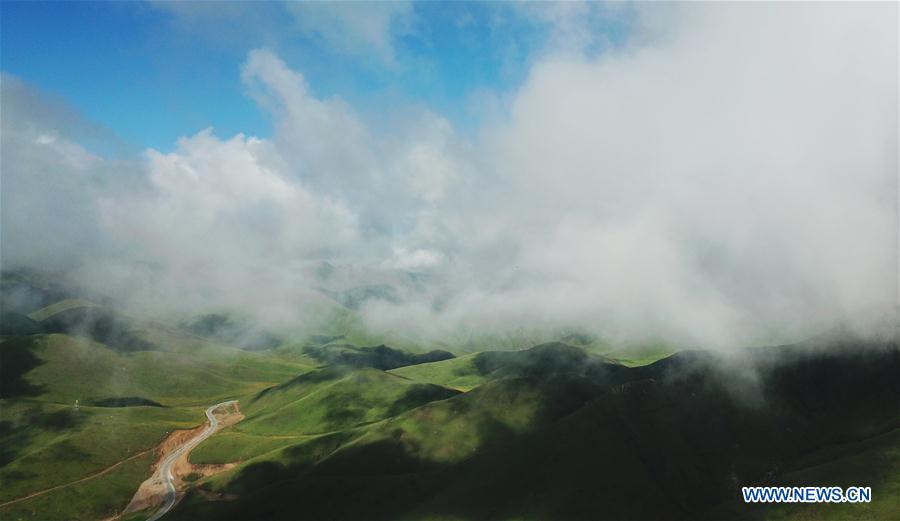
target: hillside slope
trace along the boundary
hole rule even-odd
[[[247,401],[244,409],[247,419],[236,429],[242,432],[261,434],[309,434],[335,431],[393,416],[428,402],[448,398],[460,392],[430,384],[422,384],[374,369],[366,368],[353,369],[337,366],[312,371],[299,376],[283,384],[266,389]]]
[[[332,443],[333,451],[312,461],[282,450],[277,459],[246,465],[206,486],[239,496],[234,501],[212,504],[193,494],[172,516],[179,519],[264,517],[270,519],[690,519],[777,515],[777,508],[749,509],[740,502],[740,486],[773,483],[790,476],[789,469],[802,468],[804,461],[847,446],[891,443],[900,425],[900,352],[895,345],[821,345],[748,350],[741,359],[725,360],[709,353],[689,352],[634,370],[605,362],[570,365],[564,355],[561,363],[518,367],[464,394],[427,404],[368,427],[350,439]],[[842,480],[839,466],[816,477],[827,482]],[[876,487],[890,478],[880,469],[870,475]],[[889,496],[877,497],[873,508],[891,508]],[[895,452],[884,468],[900,469]]]
[[[148,470],[149,461],[137,456],[158,444],[172,429],[191,428],[203,422],[203,409],[210,404],[232,396],[249,395],[312,368],[298,360],[265,353],[252,353],[215,345],[147,323],[134,329],[140,337],[166,349],[127,351],[85,338],[61,334],[0,336],[0,504],[38,491],[74,482],[122,461],[130,461],[115,472],[121,481],[109,483],[110,476],[98,477],[96,482],[66,488],[31,499],[0,507],[0,518],[70,519],[74,512],[66,504],[82,504],[82,513],[92,518],[104,518],[121,511]],[[71,494],[75,488],[83,491],[77,498]],[[139,458],[143,467],[135,466]]]

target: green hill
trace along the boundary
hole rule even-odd
[[[280,385],[264,390],[246,403],[244,409],[247,419],[236,428],[242,432],[262,434],[305,434],[330,432],[380,420],[398,414],[427,402],[444,399],[456,395],[457,391],[430,384],[422,384],[377,370],[366,368],[352,369],[335,366],[309,372]]]
[[[447,351],[435,350],[418,354],[410,353],[383,345],[372,347],[359,347],[347,344],[329,344],[322,346],[307,345],[303,348],[303,352],[324,363],[346,365],[356,367],[370,367],[382,370],[394,369],[400,367],[428,363],[455,358],[453,354]]]
[[[444,400],[457,395],[459,391],[435,385],[420,383],[371,368],[355,368],[344,366],[330,366],[305,373],[283,384],[266,389],[243,401],[246,419],[240,423],[202,444],[191,456],[191,461],[199,463],[223,463],[248,460],[250,464],[282,460],[286,451],[292,453],[322,437],[331,439],[331,434],[337,434],[342,443],[368,432],[369,427],[427,403]]]
[[[214,399],[254,392],[271,383],[285,379],[310,367],[288,361],[273,361],[265,357],[239,351],[211,347],[194,353],[154,351],[123,353],[96,342],[59,334],[25,337],[5,337],[0,344],[0,360],[6,361],[14,356],[28,361],[2,364],[12,372],[4,376],[4,382],[21,382],[21,386],[30,390],[12,391],[2,397],[29,396],[56,403],[71,404],[77,399],[83,402],[123,396],[147,398],[166,405],[203,405]],[[217,354],[213,355],[207,351],[215,350]],[[13,369],[21,374],[12,374]]]
[[[491,351],[470,354],[459,358],[395,369],[390,372],[415,380],[440,385],[467,391],[489,380],[506,377],[549,376],[556,374],[578,375],[587,378],[601,378],[607,372],[623,373],[624,369],[615,361],[586,351],[580,348],[557,342],[552,342],[517,351]]]
[[[67,503],[83,505],[82,515],[101,519],[120,511],[149,472],[149,462],[139,454],[157,445],[171,429],[195,427],[204,421],[203,408],[219,400],[244,395],[251,396],[260,390],[313,368],[298,359],[267,353],[251,353],[212,344],[150,325],[137,326],[136,333],[150,340],[158,340],[167,350],[126,352],[92,340],[61,334],[0,337],[0,503],[25,496],[29,493],[71,483],[127,459],[111,475],[118,475],[121,481],[109,484],[107,475],[31,499],[0,508],[1,518],[69,519],[73,512]],[[71,490],[80,490],[89,497],[73,498]],[[140,460],[142,467],[133,467]]]
[[[246,418],[203,442],[190,456],[194,463],[237,463],[231,470],[201,480],[166,519],[799,519],[894,519],[900,510],[900,348],[841,336],[821,337],[798,345],[745,349],[728,355],[686,350],[667,357],[672,347],[658,342],[611,352],[601,339],[585,333],[517,331],[491,342],[473,335],[464,346],[449,338],[426,344],[407,338],[390,348],[369,334],[358,314],[319,295],[328,327],[304,329],[289,342],[269,341],[253,323],[211,314],[169,325],[130,318],[104,298],[83,299],[77,293],[34,276],[3,277],[0,309],[0,504],[55,486],[51,492],[0,507],[1,519],[107,519],[121,510],[150,471],[151,450],[170,430],[200,425],[205,406],[237,397]],[[865,505],[777,505],[748,507],[740,501],[741,485],[872,485],[875,501]],[[436,346],[473,354],[457,357],[447,351],[423,352]],[[223,493],[225,501],[210,501],[208,492]]]
[[[790,479],[812,463],[821,482],[846,481],[873,452],[890,456],[868,475],[873,487],[897,487],[889,471],[900,469],[895,443],[900,421],[900,350],[895,346],[854,345],[852,351],[845,346],[789,347],[746,351],[739,359],[726,359],[703,352],[689,352],[637,369],[585,359],[562,346],[539,348],[510,363],[508,354],[487,357],[481,368],[496,377],[469,392],[418,407],[394,417],[344,433],[347,439],[317,441],[332,452],[309,459],[306,440],[245,465],[204,485],[239,496],[232,502],[209,503],[194,493],[173,512],[173,519],[264,517],[268,519],[688,519],[778,516],[784,508],[748,509],[740,500],[740,487]],[[896,512],[890,496],[877,497],[865,512]],[[532,359],[550,363],[544,370],[526,363]]]
[[[388,372],[421,382],[434,384],[452,388],[463,391],[468,391],[487,380],[487,376],[482,374],[474,363],[474,359],[479,353],[476,353],[441,361],[420,364],[397,368]]]

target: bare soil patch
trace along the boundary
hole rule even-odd
[[[157,457],[151,469],[153,474],[143,482],[122,514],[140,511],[160,505],[165,500],[166,488],[160,468],[162,461],[170,454],[201,434],[207,428],[208,421],[195,428],[187,430],[178,430],[171,432],[155,450]],[[191,483],[184,481],[185,477],[193,473],[206,477],[225,471],[233,467],[234,463],[211,465],[194,465],[189,462],[190,449],[176,460],[172,468],[177,497],[182,497],[186,489],[190,487]],[[216,432],[240,421],[244,418],[238,403],[217,408],[213,413],[219,422]]]

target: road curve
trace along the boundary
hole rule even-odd
[[[166,489],[166,495],[163,504],[147,521],[156,521],[162,517],[174,506],[176,499],[176,490],[174,484],[174,478],[172,471],[174,464],[180,457],[191,450],[200,443],[212,435],[218,427],[218,421],[213,413],[214,409],[238,402],[235,400],[230,400],[208,407],[205,412],[210,424],[204,430],[204,431],[174,451],[165,458],[161,464],[159,470],[165,483]]]

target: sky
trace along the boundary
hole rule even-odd
[[[237,310],[288,327],[317,306],[311,267],[325,260],[349,273],[343,283],[395,282],[401,298],[368,303],[360,312],[369,328],[433,338],[464,331],[492,333],[525,327],[587,331],[612,339],[662,339],[706,347],[726,347],[799,338],[841,326],[867,333],[896,335],[898,306],[898,7],[891,3],[159,3],[2,3],[2,194],[0,258],[4,266],[60,270],[152,313],[197,313],[213,307]],[[421,283],[403,286],[409,272]]]
[[[338,5],[263,2],[158,2],[5,2],[3,8],[2,69],[62,98],[89,119],[108,128],[132,149],[173,150],[177,139],[211,126],[224,135],[240,133],[270,138],[273,124],[248,95],[238,73],[249,49],[266,48],[278,54],[289,65],[303,71],[313,91],[320,97],[341,96],[372,119],[384,119],[391,110],[418,104],[438,110],[463,132],[475,131],[488,105],[520,85],[536,55],[557,35],[553,17],[566,17],[567,6],[537,5],[523,7],[500,3],[358,3]],[[624,44],[631,16],[627,7],[607,8],[599,4],[582,8],[594,21],[589,38],[593,50]]]

